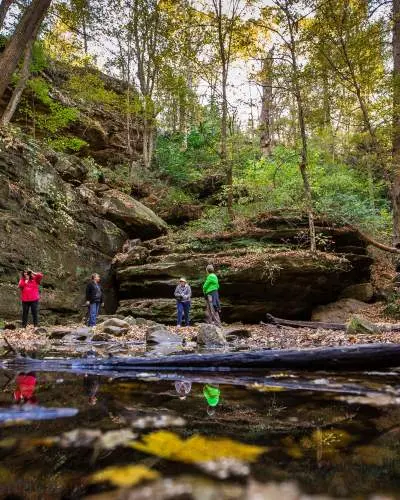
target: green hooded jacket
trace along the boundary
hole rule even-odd
[[[219,284],[218,277],[213,273],[209,273],[203,285],[203,291],[204,295],[210,294],[212,292],[216,290],[219,290]]]

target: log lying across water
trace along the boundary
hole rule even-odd
[[[400,344],[369,344],[351,346],[305,349],[266,350],[228,353],[185,354],[157,357],[118,357],[105,359],[93,358],[40,360],[28,358],[17,358],[0,363],[0,367],[21,371],[31,370],[52,371],[71,371],[88,373],[101,370],[117,373],[142,370],[154,372],[180,371],[197,372],[230,372],[241,371],[251,372],[255,370],[296,370],[311,371],[320,370],[353,371],[392,368],[400,366]]]
[[[345,331],[347,326],[345,323],[338,323],[322,322],[312,321],[290,320],[275,317],[270,314],[266,314],[266,323],[261,322],[261,324],[273,324],[279,326],[287,326],[295,328],[323,329],[328,329],[332,330]],[[386,332],[396,332],[400,331],[400,324],[385,324],[383,325],[379,325],[380,330]]]

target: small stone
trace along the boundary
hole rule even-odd
[[[228,339],[228,337],[237,338],[251,338],[251,331],[243,327],[237,327],[235,328],[224,329],[224,333]]]
[[[139,326],[144,326],[148,324],[148,320],[147,320],[143,318],[139,317],[137,318],[136,319],[136,325]]]
[[[115,336],[120,336],[125,334],[128,332],[129,328],[123,328],[116,326],[110,326],[112,325],[104,327],[103,332]]]
[[[36,329],[34,330],[36,334],[47,334],[47,330],[48,331],[45,327],[36,327],[38,328],[34,328]]]
[[[378,326],[363,318],[358,316],[353,316],[347,325],[346,330],[346,334],[367,334],[376,335],[382,333]]]
[[[202,345],[208,347],[222,347],[226,345],[226,339],[223,330],[215,325],[203,323],[199,325],[199,331],[197,337],[197,341],[198,345]]]
[[[130,325],[127,321],[119,319],[120,318],[109,318],[111,319],[107,319],[102,325],[104,332],[106,327],[116,327],[124,329],[128,329]]]
[[[146,331],[146,342],[149,344],[182,344],[182,339],[179,335],[172,333],[166,329],[162,329],[158,328],[155,331],[153,326]]]
[[[136,319],[132,316],[128,316],[123,319],[129,324],[129,325],[134,326],[137,324],[136,321]]]
[[[59,339],[63,338],[67,335],[71,334],[73,332],[69,329],[56,329],[49,332],[49,338],[52,339]]]
[[[147,329],[146,333],[149,334],[153,333],[157,331],[165,331],[166,329],[165,325],[159,324],[154,324],[156,325],[149,326]]]
[[[92,341],[103,342],[107,342],[111,340],[112,340],[112,336],[110,334],[104,333],[98,333],[93,336]]]

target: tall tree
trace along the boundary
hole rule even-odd
[[[273,67],[274,47],[272,47],[265,58],[264,56],[262,63],[261,82],[262,89],[260,121],[260,145],[262,153],[266,156],[270,155],[272,150],[273,140]]]
[[[301,22],[304,17],[304,2],[289,0],[273,0],[274,6],[263,9],[259,25],[273,33],[279,41],[279,59],[281,63],[280,72],[283,73],[284,87],[294,101],[298,134],[300,141],[300,157],[299,168],[303,183],[305,198],[305,204],[308,216],[310,241],[310,248],[312,252],[316,252],[316,241],[312,192],[308,171],[308,140],[306,128],[305,106],[302,87],[304,75],[301,66],[301,61],[304,57],[303,48],[304,43]]]
[[[7,87],[11,80],[13,74],[30,40],[34,38],[45,14],[50,6],[52,0],[32,0],[32,2],[25,11],[14,32],[11,38],[0,57],[0,98],[2,98]]]
[[[393,123],[392,146],[393,180],[392,189],[393,211],[393,241],[395,245],[400,244],[400,0],[393,0],[393,27],[392,40],[393,62]]]
[[[220,154],[222,167],[226,173],[227,191],[227,207],[229,216],[232,220],[234,216],[233,209],[233,166],[231,161],[229,161],[227,151],[228,127],[228,99],[227,92],[229,72],[237,39],[240,38],[243,23],[241,18],[249,2],[245,0],[212,0],[212,23],[216,31],[217,39],[216,44],[219,64],[220,68],[221,86],[221,141]]]

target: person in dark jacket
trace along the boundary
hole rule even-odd
[[[191,288],[187,282],[185,278],[181,278],[174,292],[174,296],[177,302],[177,325],[179,328],[182,324],[183,317],[186,326],[190,326],[190,316],[189,318],[191,303],[191,294],[192,296]]]
[[[86,304],[89,309],[89,317],[88,326],[95,326],[100,307],[103,302],[103,291],[100,285],[100,278],[99,274],[95,273],[91,276],[91,280],[88,284],[86,288]]]

